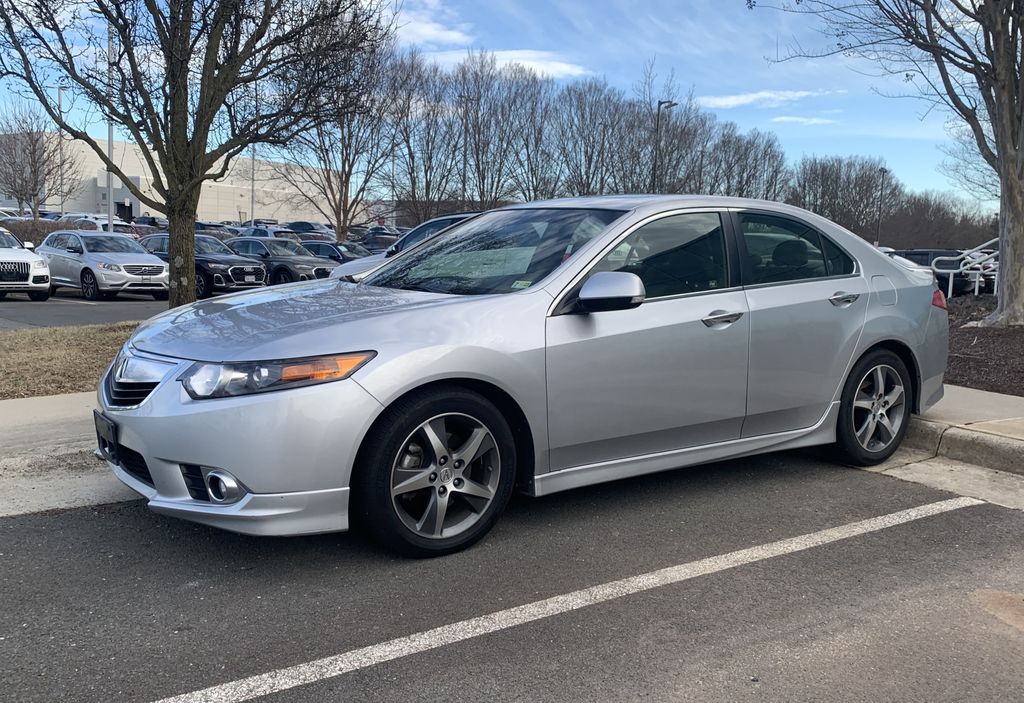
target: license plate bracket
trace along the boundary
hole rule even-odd
[[[97,437],[98,447],[103,457],[108,461],[115,464],[119,464],[117,448],[118,444],[117,438],[118,432],[117,424],[112,420],[99,411],[94,410],[94,421]]]

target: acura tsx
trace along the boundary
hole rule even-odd
[[[945,301],[930,272],[900,264],[848,231],[810,212],[777,203],[703,196],[613,196],[521,204],[487,212],[397,256],[359,282],[316,280],[234,294],[170,310],[140,325],[101,379],[95,422],[100,450],[116,475],[160,513],[249,534],[290,535],[345,530],[357,524],[391,548],[413,555],[439,555],[469,546],[492,528],[514,490],[535,495],[733,457],[811,445],[833,445],[840,460],[861,466],[882,462],[899,447],[912,415],[942,398],[948,331]]]

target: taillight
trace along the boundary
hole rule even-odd
[[[947,310],[947,303],[946,298],[943,292],[939,289],[935,289],[933,293],[931,304],[943,310]]]

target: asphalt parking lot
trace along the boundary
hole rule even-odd
[[[832,465],[812,451],[744,459],[532,499],[517,497],[491,536],[470,551],[431,561],[392,557],[351,534],[263,540],[229,534],[151,514],[138,502],[0,518],[0,655],[4,697],[10,700],[154,701],[181,695],[180,701],[466,700],[541,701],[631,701],[635,700],[756,701],[1007,701],[1024,681],[1024,514],[877,474]]]
[[[111,300],[93,301],[85,300],[77,290],[61,289],[45,302],[31,302],[25,294],[9,293],[0,303],[0,330],[75,325],[102,324],[146,319],[167,309],[167,301],[156,301],[150,296],[122,294]]]

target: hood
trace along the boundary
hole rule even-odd
[[[354,351],[372,347],[374,340],[397,332],[398,324],[391,320],[382,323],[381,318],[396,314],[421,313],[423,309],[457,304],[469,298],[465,297],[357,285],[330,279],[322,279],[224,296],[170,310],[143,323],[132,338],[132,344],[142,351],[186,359],[209,361],[269,360]]]
[[[201,262],[217,263],[232,266],[262,266],[262,261],[257,258],[244,256],[233,254],[195,254],[196,261]]]
[[[281,263],[297,265],[306,265],[316,267],[322,267],[331,268],[337,264],[332,260],[325,258],[313,256],[299,256],[277,257],[272,257],[272,259],[276,258]]]
[[[28,250],[20,248],[0,248],[0,261],[18,261],[33,262],[43,259],[40,255]]]
[[[339,265],[332,273],[333,278],[361,273],[369,270],[383,263],[387,260],[384,254],[380,253],[352,260]]]
[[[146,253],[135,253],[131,252],[123,253],[90,252],[86,255],[91,259],[121,265],[145,265],[149,266],[156,265],[165,266],[166,262],[154,255]]]

